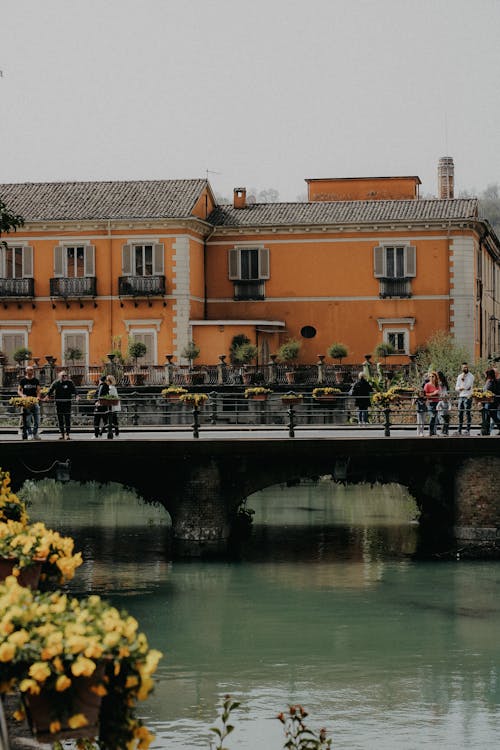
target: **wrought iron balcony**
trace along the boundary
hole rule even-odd
[[[127,276],[119,277],[118,290],[119,296],[159,296],[166,294],[165,276],[161,275],[149,276]]]
[[[245,280],[240,280],[235,282],[234,283],[234,300],[265,300],[265,281],[253,280],[249,281]]]
[[[34,295],[34,278],[0,278],[0,298],[32,298]]]
[[[409,298],[412,296],[411,287],[411,278],[382,278],[380,281],[380,289],[379,296],[382,298],[392,297]]]
[[[60,277],[60,278],[50,278],[50,297],[72,298],[91,297],[96,297],[96,277]]]

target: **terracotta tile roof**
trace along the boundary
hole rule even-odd
[[[288,203],[272,203],[250,204],[242,209],[235,209],[230,205],[219,205],[210,215],[208,220],[215,225],[227,227],[249,227],[299,225],[349,225],[398,222],[410,222],[460,220],[478,219],[478,199],[454,199],[444,200],[434,199],[429,200],[352,201]]]
[[[186,218],[190,216],[196,202],[208,182],[203,179],[181,179],[175,180],[79,182],[0,184],[0,197],[10,210],[21,215],[26,222],[41,221],[176,218]]]

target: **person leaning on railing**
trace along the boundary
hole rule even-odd
[[[427,400],[429,414],[430,418],[429,423],[429,435],[431,436],[436,435],[437,405],[440,399],[439,379],[436,371],[432,371],[429,376],[429,381],[424,385],[424,390]]]
[[[39,403],[35,403],[29,409],[23,408],[22,413],[22,440],[28,439],[28,433],[31,432],[33,440],[40,440],[38,433],[40,418],[40,408]],[[34,368],[28,365],[25,369],[25,376],[19,381],[18,390],[18,397],[26,396],[40,399],[40,381],[34,375]]]
[[[468,364],[464,362],[462,365],[462,371],[457,378],[455,389],[458,395],[458,415],[459,421],[458,434],[462,433],[463,426],[464,412],[466,413],[466,434],[470,434],[471,422],[472,391],[474,383],[474,375],[469,371]]]

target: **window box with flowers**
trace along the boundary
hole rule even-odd
[[[166,388],[161,391],[161,395],[165,400],[174,401],[178,401],[180,396],[184,394],[188,393],[187,389],[180,387],[175,386],[171,386]]]
[[[337,396],[341,393],[340,389],[332,387],[319,387],[312,390],[312,396],[315,401],[322,402],[334,402],[337,398]]]
[[[20,691],[24,709],[15,712],[15,719],[22,720],[26,716],[38,741],[54,743],[59,748],[63,739],[84,738],[81,748],[148,748],[153,736],[135,715],[136,702],[146,698],[153,688],[152,677],[162,653],[149,649],[145,634],[138,632],[138,622],[125,612],[121,612],[95,595],[79,601],[59,591],[50,593],[33,592],[20,586],[13,575],[0,585],[0,692],[4,693],[16,688]]]
[[[399,403],[400,397],[395,387],[390,389],[386,391],[378,391],[372,394],[371,401],[373,406],[382,409],[387,409]]]
[[[244,395],[245,398],[251,400],[265,401],[273,390],[260,386],[245,388]]]
[[[472,397],[476,403],[481,404],[489,403],[493,403],[495,399],[495,394],[488,390],[483,391],[483,390],[476,388],[472,390]]]
[[[35,405],[39,403],[38,397],[28,396],[17,396],[9,399],[9,405],[28,411],[32,410]]]
[[[303,395],[291,391],[282,395],[281,400],[283,405],[288,407],[297,405],[303,402]]]

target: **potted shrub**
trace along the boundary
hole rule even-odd
[[[295,379],[295,374],[293,364],[298,358],[301,346],[300,342],[295,339],[290,339],[279,347],[277,354],[278,361],[290,366],[288,367],[285,374],[288,383],[293,383]]]
[[[332,343],[327,350],[327,354],[333,359],[338,360],[338,363],[341,364],[343,358],[347,357],[349,352],[347,348],[344,344],[338,342]]]
[[[381,342],[375,347],[374,354],[377,359],[383,358],[385,363],[387,357],[395,353],[395,348],[391,343],[387,342]]]
[[[131,340],[128,347],[128,357],[134,360],[134,369],[128,373],[129,380],[131,385],[139,386],[144,384],[145,373],[139,371],[137,362],[139,358],[144,357],[147,352],[147,346],[142,342]]]
[[[198,358],[200,354],[200,348],[196,345],[194,341],[190,341],[182,351],[181,356],[189,361],[189,369],[187,373],[185,373],[185,378],[186,384],[200,384],[204,382],[204,373],[200,372],[194,372],[193,364],[194,360]]]
[[[76,362],[83,360],[83,351],[76,347],[70,347],[65,353],[65,359],[69,362],[74,366]],[[71,379],[76,386],[81,386],[83,379],[83,372],[71,372]]]
[[[31,349],[25,347],[21,347],[15,351],[12,355],[15,362],[20,366],[30,359],[32,355]]]
[[[257,358],[258,350],[257,346],[248,341],[241,344],[233,350],[233,359],[235,363],[243,365],[242,378],[244,384],[250,384],[252,381],[252,373],[246,370],[247,365]]]

